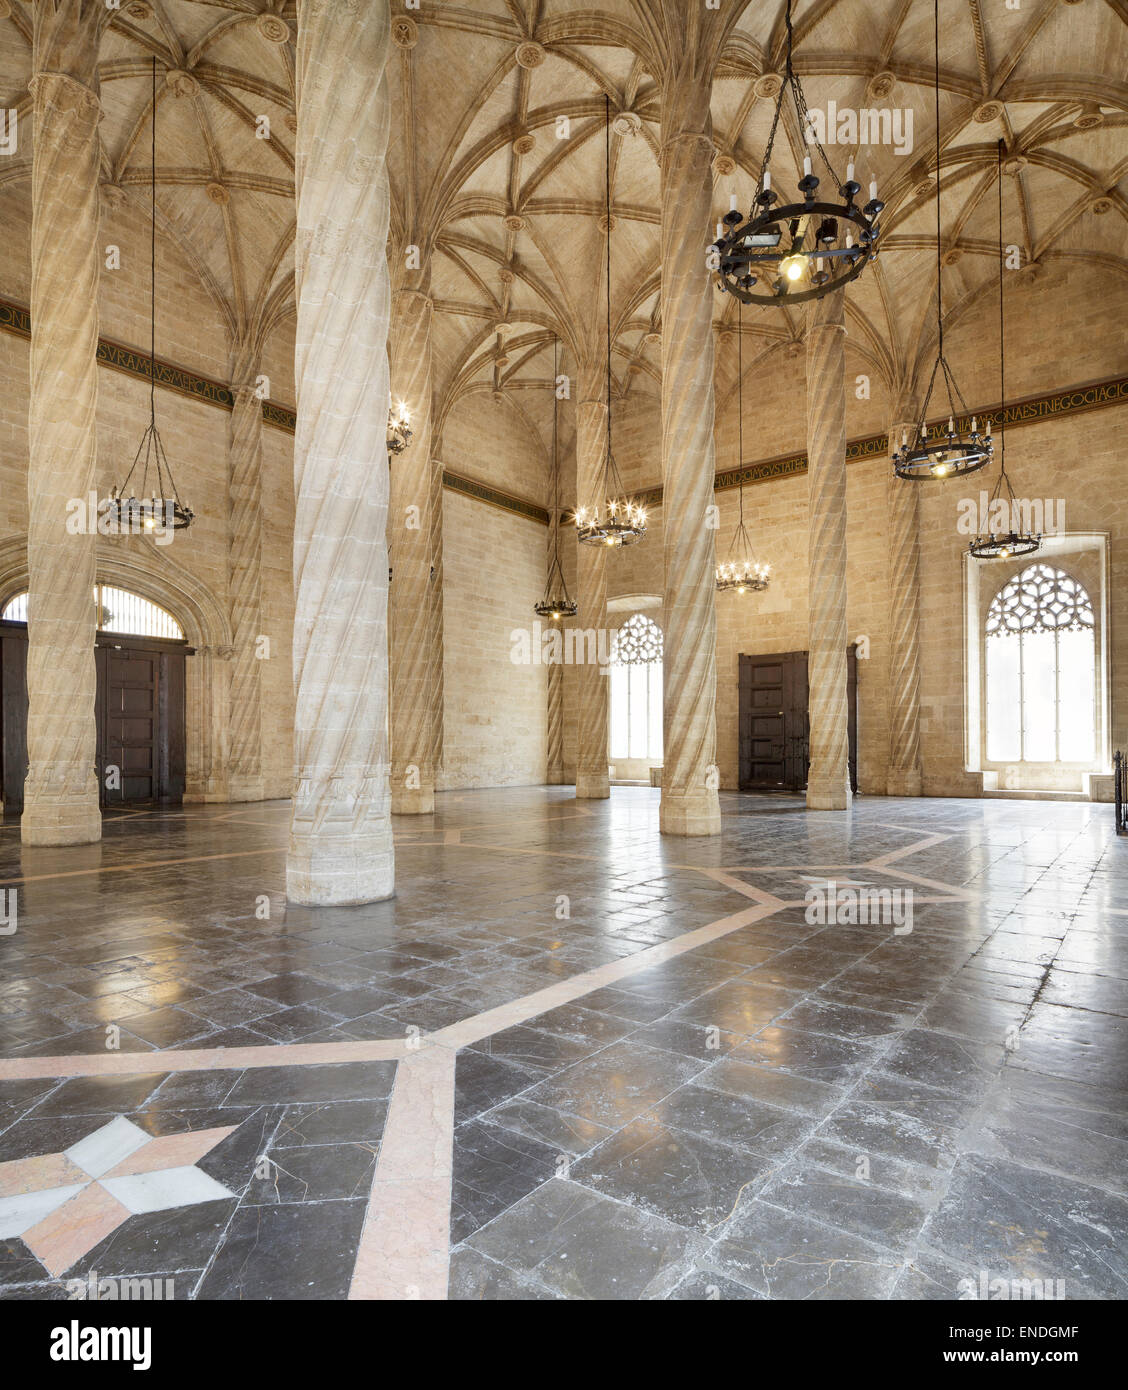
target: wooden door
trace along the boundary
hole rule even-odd
[[[159,713],[160,677],[160,656],[158,652],[114,647],[105,652],[104,717],[104,739],[101,750],[103,802],[107,805],[160,800],[161,732]],[[119,770],[116,778],[110,774],[113,767]]]
[[[805,784],[807,740],[807,682],[805,653],[785,653],[759,657],[741,655],[739,659],[739,784],[741,789],[772,789],[799,790]]]
[[[96,694],[97,766],[102,806],[145,801],[179,805],[184,795],[186,768],[186,661],[195,651],[181,642],[135,637],[118,638],[101,632],[96,639]],[[26,734],[28,705],[26,681],[27,623],[0,622],[0,791],[8,815],[21,812],[27,761]],[[108,779],[116,785],[106,786],[109,768],[118,768],[120,775]]]
[[[22,812],[24,780],[27,766],[26,730],[28,701],[26,679],[26,663],[27,653],[26,624],[0,623],[0,799],[8,816]]]
[[[783,790],[796,792],[805,790],[809,768],[808,655],[805,651],[761,656],[739,655],[739,790]],[[857,792],[857,678],[856,647],[848,648],[848,682],[849,775],[852,789]]]

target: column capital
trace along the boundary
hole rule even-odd
[[[29,81],[28,88],[35,104],[50,102],[62,113],[81,112],[92,116],[99,122],[104,114],[98,91],[70,74],[49,70],[44,70],[36,73]]]
[[[669,159],[683,146],[690,146],[690,157],[702,158],[707,166],[711,167],[715,149],[713,135],[709,132],[687,130],[678,132],[662,139],[659,148],[659,165],[662,172],[666,170]]]

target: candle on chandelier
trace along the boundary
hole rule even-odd
[[[804,176],[809,176],[812,170],[811,159],[809,155],[804,157]]]
[[[854,175],[855,173],[855,165],[853,161],[850,161],[847,166],[846,177],[847,184],[855,181]]]

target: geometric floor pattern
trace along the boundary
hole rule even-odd
[[[17,890],[18,927],[0,945],[0,1298],[64,1298],[74,1278],[165,1278],[180,1298],[957,1299],[989,1279],[1062,1281],[1066,1298],[1124,1298],[1128,1285],[1128,843],[1115,839],[1109,807],[1070,803],[859,799],[848,814],[807,814],[800,798],[722,796],[723,835],[700,842],[659,837],[656,790],[621,787],[609,802],[576,804],[569,789],[529,788],[441,795],[425,823],[397,819],[397,899],[359,909],[288,909],[282,896],[287,806],[201,807],[108,816],[99,847],[25,851],[10,820],[0,830],[0,890]]]

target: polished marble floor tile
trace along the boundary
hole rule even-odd
[[[941,1299],[983,1270],[1019,1278],[1065,1278],[1072,1297],[1124,1297],[1128,1238],[1128,843],[1115,841],[1106,807],[1056,803],[858,800],[846,816],[808,816],[796,798],[723,796],[722,836],[682,842],[657,835],[657,792],[624,788],[579,813],[568,787],[443,794],[426,826],[397,824],[397,898],[359,909],[288,908],[283,889],[288,808],[280,803],[107,817],[103,843],[81,854],[54,850],[26,860],[16,835],[0,834],[0,878],[20,883],[20,928],[0,953],[0,1063],[78,1057],[76,1074],[0,1076],[0,1298],[57,1298],[72,1277],[172,1279],[177,1299],[405,1297],[414,1285],[454,1299]],[[914,890],[912,932],[895,935],[893,923],[808,920],[806,895],[831,883]],[[394,1276],[359,1260],[366,1215],[380,1205],[449,1235],[450,1257],[423,1244]],[[454,1096],[403,1088],[415,1055],[446,1061]],[[556,918],[559,894],[570,897],[570,918]],[[405,1152],[427,1171],[403,1174]]]

